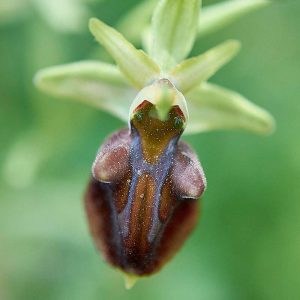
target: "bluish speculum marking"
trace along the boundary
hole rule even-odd
[[[163,153],[158,159],[156,163],[153,164],[146,161],[143,155],[141,140],[141,136],[135,128],[132,128],[132,142],[130,150],[130,161],[132,174],[131,184],[127,203],[121,214],[119,214],[119,218],[121,226],[122,233],[124,237],[128,237],[129,229],[128,224],[130,219],[131,209],[133,201],[144,201],[143,197],[139,198],[139,197],[134,198],[136,187],[139,177],[146,174],[154,179],[155,185],[155,189],[153,205],[152,225],[148,235],[148,241],[152,242],[155,237],[160,224],[158,213],[162,187],[170,170],[172,164],[175,151],[175,146],[179,137],[175,137],[171,139]]]
[[[131,219],[132,209],[134,201],[147,201],[152,204],[151,222],[151,226],[148,230],[147,235],[148,242],[152,243],[158,235],[160,229],[162,229],[162,224],[159,218],[159,212],[162,190],[173,162],[177,142],[182,132],[183,116],[179,108],[172,109],[169,114],[169,118],[165,121],[161,121],[157,117],[156,111],[153,105],[146,100],[139,105],[134,114],[131,124],[131,132],[132,140],[130,148],[130,162],[132,178],[127,203],[119,218],[121,230],[124,238],[128,237],[129,233],[129,223]],[[149,176],[153,179],[154,191],[150,196],[154,199],[143,198],[136,194],[136,188],[139,180],[144,175]]]

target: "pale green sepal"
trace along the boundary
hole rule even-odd
[[[145,0],[138,3],[133,9],[126,13],[124,17],[119,21],[117,25],[117,29],[130,41],[135,44],[140,45],[142,40],[144,36],[144,31],[149,30],[149,26],[151,19],[152,14],[155,7],[158,1],[159,0]]]
[[[138,50],[129,42],[116,30],[97,19],[94,18],[90,20],[89,26],[90,30],[97,40],[108,52],[116,62],[122,72],[132,84],[135,88],[140,89],[159,77],[160,69],[157,65],[146,53],[141,50]]]
[[[175,67],[170,73],[170,77],[172,81],[179,90],[183,93],[185,93],[199,85],[202,82],[209,78],[224,65],[228,62],[236,55],[240,48],[240,42],[233,40],[229,40],[209,50],[203,54],[196,57],[191,58],[184,61]]]
[[[162,68],[165,71],[172,67],[186,57],[189,53],[194,43],[196,37],[200,8],[200,0],[161,0],[154,11],[152,22],[152,39],[151,56]]]
[[[187,134],[191,134],[220,129],[240,129],[260,134],[269,134],[274,130],[275,122],[272,116],[268,112],[254,104],[238,93],[218,86],[213,84],[204,83],[191,92],[186,96],[189,104],[189,108],[190,118],[185,133]]]
[[[212,5],[203,8],[198,24],[199,28],[198,32],[198,36],[203,36],[210,33],[221,29],[245,15],[253,11],[263,7],[271,3],[270,1],[266,0],[230,0],[228,1],[222,2]]]
[[[158,118],[163,121],[167,118],[169,112],[173,106],[178,106],[184,115],[186,122],[189,118],[186,100],[182,93],[176,89],[176,88],[167,78],[163,78],[156,81],[152,84],[142,89],[137,95],[131,105],[129,113],[129,117],[130,121],[133,118],[135,110],[142,103],[146,100],[153,104],[155,106]]]
[[[35,85],[42,91],[50,95],[62,98],[66,98],[78,101],[98,108],[107,112],[127,122],[128,117],[128,112],[131,102],[137,92],[128,85],[122,74],[117,67],[109,64],[91,61],[84,61],[76,63],[68,64],[44,69],[38,72],[34,79]]]

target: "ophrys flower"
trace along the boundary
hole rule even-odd
[[[77,99],[95,105],[129,122],[129,128],[119,131],[111,136],[100,149],[92,168],[92,176],[86,196],[86,204],[91,231],[98,246],[104,253],[108,261],[127,273],[140,276],[154,273],[178,250],[194,226],[197,216],[197,200],[203,193],[206,183],[202,169],[194,152],[185,144],[179,140],[182,133],[196,133],[208,130],[223,128],[238,128],[260,133],[269,133],[273,127],[273,119],[268,113],[236,93],[206,82],[212,75],[238,52],[240,45],[238,41],[229,40],[201,55],[185,60],[189,53],[198,34],[199,16],[201,4],[199,0],[161,0],[156,7],[152,20],[151,30],[146,30],[144,43],[148,53],[137,49],[113,28],[96,19],[90,20],[90,30],[116,62],[118,67],[104,63],[84,62],[62,67],[51,68],[40,72],[35,79],[39,87],[53,94]],[[218,6],[207,11],[206,15],[215,16],[205,22],[207,31],[248,9],[266,4],[264,0],[246,1],[230,1],[223,7],[232,8],[225,13]],[[138,90],[137,96],[132,100]]]

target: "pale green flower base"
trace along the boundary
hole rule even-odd
[[[139,32],[145,32],[149,53],[137,49],[116,30],[97,19],[90,19],[90,30],[98,42],[103,46],[116,62],[118,67],[100,62],[88,61],[44,69],[35,76],[35,83],[38,88],[47,93],[60,98],[67,98],[83,102],[108,112],[125,121],[129,120],[129,108],[138,91],[157,80],[167,78],[185,97],[188,110],[192,107],[185,134],[191,134],[218,129],[240,129],[262,134],[272,133],[274,126],[274,120],[269,113],[253,104],[240,95],[236,93],[223,88],[207,84],[206,81],[235,56],[240,48],[240,42],[232,40],[227,41],[198,56],[186,59],[196,39],[210,32],[217,30],[247,13],[266,5],[270,2],[266,0],[241,1],[232,0],[204,8],[201,14],[201,1],[193,0],[161,0],[156,7],[152,20],[152,27],[149,31],[149,11],[155,6],[157,1],[152,1],[144,3],[125,18],[123,22],[125,29],[133,40],[137,37],[137,32],[130,32],[130,28],[139,28]],[[173,104],[170,100],[167,105],[158,100],[156,104],[162,118]]]

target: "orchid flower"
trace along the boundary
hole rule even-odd
[[[56,97],[67,98],[83,102],[105,111],[128,123],[128,127],[113,134],[100,148],[92,167],[92,174],[85,197],[85,203],[90,229],[96,244],[108,262],[126,274],[129,286],[139,277],[155,273],[171,258],[182,245],[196,224],[198,214],[199,200],[206,187],[205,175],[195,152],[186,144],[179,140],[182,134],[194,134],[217,129],[241,129],[261,134],[271,133],[274,126],[273,118],[268,112],[254,104],[238,93],[206,81],[236,55],[240,48],[240,43],[235,40],[228,40],[198,56],[187,58],[197,38],[207,34],[249,11],[267,4],[267,0],[233,0],[201,10],[201,0],[162,0],[155,6],[151,26],[147,23],[150,6],[140,8],[125,19],[123,24],[132,24],[131,38],[135,38],[142,32],[141,39],[146,51],[138,49],[115,29],[95,18],[90,20],[89,27],[96,40],[102,45],[114,60],[116,65],[101,62],[85,61],[41,70],[35,77],[35,85],[43,91]],[[142,14],[136,19],[137,12]]]

